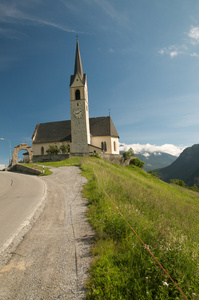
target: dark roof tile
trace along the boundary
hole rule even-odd
[[[67,141],[71,141],[71,122],[72,121],[68,120],[67,121],[63,121],[44,123],[38,124],[35,129],[32,139],[33,140],[33,144],[42,143],[58,142]],[[119,137],[119,136],[112,121],[110,117],[98,117],[96,118],[91,118],[89,119],[90,125],[90,132],[92,136],[106,136]]]

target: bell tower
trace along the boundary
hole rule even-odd
[[[89,120],[88,101],[87,78],[86,74],[83,73],[83,71],[80,53],[79,46],[79,42],[77,38],[75,62],[74,75],[71,75],[70,86],[70,95],[71,117],[71,136],[72,140],[71,149],[71,154],[78,155],[86,155],[89,153],[88,144],[90,144],[90,133]]]

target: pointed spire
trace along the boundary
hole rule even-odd
[[[74,74],[74,75],[78,74],[80,77],[82,81],[83,78],[83,70],[81,60],[80,52],[79,47],[79,42],[77,37],[76,52],[75,63]]]

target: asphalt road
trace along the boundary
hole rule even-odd
[[[82,186],[87,182],[86,178],[81,176],[79,167],[62,167],[60,168],[52,169],[53,175],[42,177],[47,186],[47,193],[43,210],[31,228],[25,235],[14,251],[8,251],[9,259],[3,267],[0,267],[0,300],[53,300],[57,299],[66,300],[82,300],[85,296],[85,283],[88,277],[88,271],[91,261],[90,249],[94,234],[91,227],[87,221],[86,213],[87,209],[87,199],[82,197]],[[0,255],[0,265],[2,260]]]
[[[34,176],[28,175],[9,172],[0,172],[0,250],[6,243],[10,243],[14,237],[18,234],[19,230],[27,224],[28,220],[33,214],[37,208],[45,194],[45,183],[41,180]]]

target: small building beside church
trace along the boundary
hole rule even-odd
[[[86,156],[93,153],[119,154],[119,136],[110,116],[103,117],[89,118],[88,92],[87,81],[87,76],[83,72],[78,39],[77,39],[75,60],[74,75],[71,76],[70,83],[70,96],[71,120],[69,120],[37,124],[32,137],[32,146],[33,156],[46,155],[50,145],[56,146],[59,150],[62,145],[68,146],[70,154],[74,156]]]

